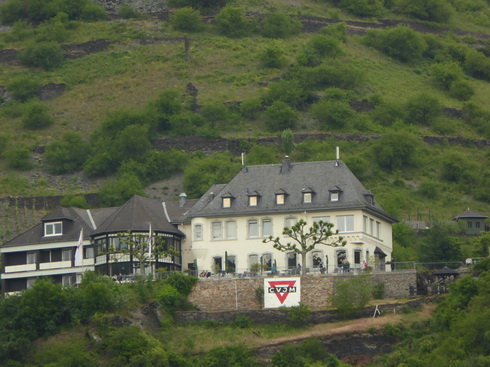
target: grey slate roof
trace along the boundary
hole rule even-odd
[[[135,195],[122,206],[118,208],[106,219],[100,225],[92,234],[96,235],[104,233],[113,233],[129,231],[148,231],[151,221],[152,231],[173,233],[179,235],[183,235],[183,233],[170,223],[170,218],[167,217],[168,213],[164,202],[154,199],[150,199]]]
[[[88,240],[93,229],[89,221],[86,221],[83,215],[80,215],[80,212],[85,210],[73,208],[62,208],[60,207],[42,218],[42,223],[39,224],[16,237],[2,245],[2,247],[10,247],[37,244],[42,244],[64,242],[78,241],[82,227],[84,240]],[[44,237],[44,222],[57,221],[63,221],[63,234],[59,236],[54,236]]]
[[[317,211],[351,209],[364,209],[382,217],[387,221],[396,222],[395,218],[385,212],[376,201],[372,204],[369,200],[369,195],[373,195],[361,183],[342,161],[321,161],[319,162],[287,163],[267,165],[245,166],[228,184],[212,186],[208,191],[189,212],[189,217],[205,217],[267,214],[304,211]],[[257,207],[249,207],[248,202],[248,194],[253,191],[257,191],[260,195]],[[230,208],[222,208],[222,197],[230,194],[234,197]],[[312,203],[303,203],[303,189],[311,190],[313,194]],[[276,205],[275,200],[275,195],[282,192],[286,193],[285,205]],[[340,200],[335,202],[330,201],[330,194],[331,190],[340,190]]]
[[[454,217],[453,219],[456,220],[463,218],[480,218],[484,219],[489,217],[476,212],[475,212],[469,209]]]

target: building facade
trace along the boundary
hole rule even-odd
[[[214,185],[189,211],[190,228],[186,231],[187,236],[183,263],[196,263],[199,270],[220,271],[244,274],[271,270],[273,266],[279,271],[290,273],[302,260],[293,252],[282,253],[274,249],[272,245],[263,243],[263,239],[271,236],[289,240],[282,235],[283,227],[289,227],[302,219],[310,225],[316,221],[330,222],[347,243],[345,247],[332,247],[321,245],[307,255],[307,271],[320,271],[323,265],[327,272],[345,271],[343,265],[348,261],[350,269],[359,269],[366,264],[384,270],[385,258],[391,259],[392,247],[392,225],[396,220],[384,211],[374,199],[374,195],[366,189],[342,161],[291,163],[287,158],[280,164],[253,166],[244,167],[228,184]]]
[[[317,220],[334,224],[333,230],[339,232],[332,240],[341,236],[347,245],[340,247],[319,245],[307,255],[305,271],[333,273],[347,271],[358,270],[367,265],[385,271],[385,260],[390,260],[392,251],[392,225],[396,220],[381,208],[370,191],[366,189],[342,161],[291,163],[287,157],[281,164],[246,166],[228,183],[213,186],[199,200],[186,200],[183,193],[180,201],[169,202],[135,196],[120,207],[95,209],[59,208],[45,216],[37,226],[0,246],[2,261],[0,284],[3,293],[12,293],[28,288],[40,277],[48,276],[65,285],[78,284],[84,271],[91,271],[109,276],[153,273],[159,269],[206,272],[244,276],[276,270],[283,274],[292,274],[301,262],[299,256],[293,252],[280,252],[262,240],[271,236],[289,241],[281,232],[302,219],[310,225]]]

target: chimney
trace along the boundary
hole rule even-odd
[[[338,146],[336,148],[336,161],[335,165],[336,167],[339,166],[340,154],[340,150]]]
[[[242,166],[245,166],[246,160],[245,154],[243,151],[241,154]]]
[[[289,156],[286,155],[282,163],[281,168],[281,173],[289,173],[291,168],[291,164]]]
[[[181,193],[179,196],[179,206],[182,207],[185,205],[187,196],[185,193]]]

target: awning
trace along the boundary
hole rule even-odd
[[[377,254],[382,257],[386,257],[388,255],[382,251],[379,247],[376,247],[375,251],[373,252],[376,254]]]

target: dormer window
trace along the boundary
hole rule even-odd
[[[313,190],[309,188],[305,188],[302,190],[303,198],[303,203],[312,203],[313,195]]]
[[[222,196],[222,208],[230,208],[232,204],[232,200],[234,199],[233,195],[230,194],[230,193],[226,193],[228,194]]]
[[[369,191],[363,195],[365,196],[365,197],[367,201],[370,205],[374,205],[375,203],[374,198],[374,194],[370,191]]]
[[[255,191],[254,191],[248,194],[248,204],[250,207],[254,207],[258,205],[259,196],[261,196]]]
[[[55,236],[62,235],[62,222],[52,222],[50,223],[45,223],[44,226],[44,236]]]
[[[276,204],[279,205],[283,205],[285,202],[285,194],[281,194],[283,193],[279,194],[276,194]]]
[[[275,193],[276,199],[276,204],[279,205],[284,205],[287,193],[282,189]]]
[[[340,196],[342,191],[339,187],[336,186],[329,190],[330,196],[330,202],[336,202],[340,200]]]

